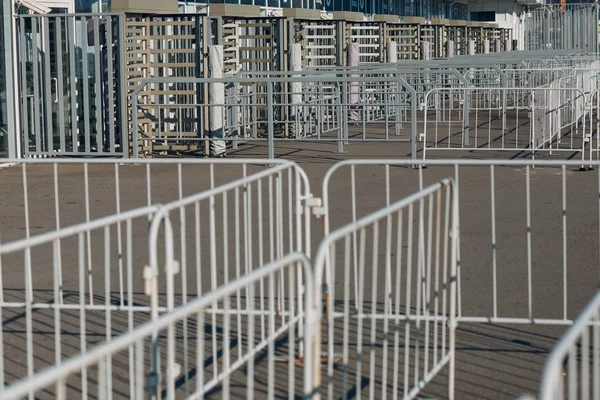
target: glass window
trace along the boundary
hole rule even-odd
[[[99,8],[101,0],[75,0],[75,11],[78,13],[86,13],[99,12]],[[102,0],[102,4],[106,3]]]

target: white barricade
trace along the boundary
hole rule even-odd
[[[595,171],[584,176],[571,173],[582,166],[576,161],[521,160],[517,161],[491,160],[434,160],[416,162],[429,168],[421,168],[416,175],[411,169],[412,160],[348,160],[336,164],[324,175],[322,192],[323,206],[315,211],[322,215],[326,235],[350,221],[356,221],[374,211],[386,207],[444,176],[453,176],[459,196],[460,237],[458,249],[459,275],[458,322],[565,325],[571,324],[580,306],[580,295],[595,293],[598,268],[586,261],[586,252],[597,251],[598,244],[592,240],[578,241],[577,237],[587,237],[594,234],[589,225],[598,223],[597,216],[600,212],[597,197],[599,174]],[[566,278],[575,271],[590,277],[588,285],[576,284]],[[332,194],[339,198],[347,199],[348,207],[333,207]],[[600,162],[596,160],[585,165],[598,169]],[[552,275],[546,270],[540,270],[541,266],[552,270]],[[540,183],[541,170],[546,178]],[[587,184],[581,185],[578,179],[583,179]]]
[[[436,89],[428,92],[427,99],[442,99],[432,111],[428,110],[429,101],[426,101],[423,140],[423,159],[438,151],[486,152],[491,155],[508,151],[518,155],[525,152],[535,155],[558,153],[580,153],[583,160],[586,148],[594,149],[592,142],[595,138],[587,120],[592,109],[583,90],[561,87],[560,81],[555,81],[547,87],[530,89],[524,88],[480,88]]]
[[[542,379],[539,400],[569,399],[600,399],[600,292],[598,292],[577,319],[552,350],[546,362]]]
[[[183,160],[145,161],[145,166],[128,167],[106,160],[81,163],[60,160],[25,163],[21,167],[3,170],[14,186],[24,188],[24,220],[5,214],[2,227],[3,237],[20,237],[20,226],[25,226],[26,238],[4,241],[0,248],[0,311],[6,318],[2,323],[5,341],[0,343],[4,364],[2,382],[9,384],[85,351],[90,345],[120,335],[165,312],[251,271],[258,265],[277,260],[290,253],[300,251],[310,255],[310,204],[312,197],[306,175],[296,164],[285,161],[266,168],[248,160],[187,162]],[[80,201],[73,188],[82,189],[84,223],[66,226],[73,216],[60,210],[71,210],[69,199]],[[277,310],[286,318],[290,312],[286,302],[288,291],[279,280],[277,290]],[[55,231],[32,235],[36,223],[57,227]],[[167,200],[164,206],[152,205],[128,210],[129,205],[151,203],[158,199]],[[114,200],[116,213],[99,219],[90,217],[111,208]],[[34,185],[40,177],[51,181],[41,189]],[[4,211],[21,210],[18,204],[6,204]],[[37,207],[41,196],[46,203],[41,214]],[[24,324],[23,335],[15,327]],[[299,280],[297,291],[306,283]],[[151,240],[147,240],[149,223]],[[25,360],[22,366],[16,360]]]
[[[146,399],[146,385],[154,398],[202,398],[218,390],[223,398],[272,396],[284,387],[289,396],[307,394],[309,386],[296,383],[296,374],[303,371],[297,364],[296,332],[299,322],[305,318],[301,308],[312,310],[312,296],[303,297],[295,288],[295,279],[299,275],[306,284],[306,293],[313,294],[311,267],[303,254],[290,254],[230,282],[226,285],[191,301],[154,321],[142,325],[135,330],[39,374],[34,378],[26,379],[0,393],[3,399],[20,399],[24,396],[50,392],[57,399],[71,398],[67,390],[79,390],[82,398],[89,396],[105,399],[124,392],[129,399]],[[289,315],[278,315],[276,285],[282,278],[290,290],[288,299]],[[205,330],[210,324],[210,315],[216,306],[228,310],[218,321],[219,333],[205,334]],[[255,297],[264,289],[267,321],[248,311],[258,310],[263,299]],[[243,296],[244,304],[243,309],[235,308],[235,297]],[[181,337],[181,326],[190,325],[189,336]],[[307,352],[304,357],[305,365],[312,366],[311,353]],[[241,325],[238,312],[245,312]],[[310,368],[304,368],[304,374],[310,374]],[[149,375],[146,363],[152,365]],[[98,380],[89,380],[88,376],[94,376]],[[189,382],[194,377],[194,386]],[[129,379],[121,379],[128,374]]]
[[[327,332],[323,341],[315,340],[316,347],[312,354],[320,354],[321,344],[325,348],[327,367],[326,379],[322,384],[315,382],[315,389],[330,398],[345,398],[350,393],[362,391],[363,379],[370,381],[368,399],[384,398],[389,390],[396,395],[400,393],[406,398],[414,398],[427,383],[445,366],[450,365],[448,397],[452,399],[454,391],[454,337],[456,325],[456,274],[457,204],[452,181],[444,180],[339,229],[326,236],[315,258],[315,305],[321,305],[321,286],[325,294]],[[320,360],[315,360],[315,371],[320,367]],[[317,327],[314,332],[320,337],[321,328]],[[340,363],[342,368],[333,366]]]

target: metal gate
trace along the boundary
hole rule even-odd
[[[18,59],[23,152],[26,157],[47,157],[61,155],[92,155],[123,156],[126,152],[126,141],[121,141],[122,133],[127,131],[126,104],[123,69],[118,67],[124,64],[124,55],[120,40],[123,29],[123,16],[119,14],[65,14],[61,15],[20,15],[17,21]]]
[[[595,53],[598,49],[598,34],[597,27],[598,3],[591,4],[569,4],[564,7],[553,5],[534,10],[528,14],[524,24],[525,32],[525,50],[541,50],[545,49],[562,50],[576,50]]]
[[[203,40],[205,17],[198,15],[182,15],[180,16],[169,16],[129,18],[125,25],[125,31],[127,95],[131,103],[130,95],[144,79],[160,77],[202,77],[204,72],[204,54],[206,50]],[[140,154],[148,155],[158,152],[187,151],[198,151],[202,144],[195,126],[200,111],[196,106],[183,109],[174,104],[198,104],[205,94],[196,90],[193,84],[171,84],[149,85],[145,91],[140,94],[146,107],[137,114],[137,122],[144,140],[138,143]]]
[[[416,24],[386,24],[386,39],[396,41],[398,48],[398,60],[410,60],[419,59],[419,47],[420,25]]]
[[[350,42],[355,42],[359,44],[359,64],[377,63],[381,62],[383,49],[382,42],[382,38],[383,30],[381,24],[375,23],[349,23],[347,25],[347,37]]]
[[[302,21],[295,26],[296,34],[295,41],[302,43],[304,54],[304,59],[305,67],[332,67],[338,64],[336,32],[338,26],[335,21]]]

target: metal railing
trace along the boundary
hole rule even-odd
[[[244,385],[247,393],[266,393],[271,398],[279,384],[289,382],[288,393],[308,394],[309,385],[295,385],[296,364],[295,331],[298,323],[305,317],[298,308],[302,303],[307,310],[313,310],[311,296],[302,299],[302,294],[294,291],[295,276],[301,276],[306,285],[306,293],[312,293],[312,273],[307,259],[301,254],[290,254],[275,262],[268,264],[176,309],[157,320],[143,325],[131,333],[114,339],[56,367],[45,371],[35,378],[25,380],[1,393],[4,399],[17,399],[43,391],[54,390],[55,399],[67,399],[67,385],[82,383],[81,396],[96,395],[100,398],[107,398],[114,390],[128,392],[115,378],[127,370],[132,379],[129,383],[129,398],[141,400],[145,398],[146,375],[145,363],[162,361],[161,375],[152,375],[151,379],[156,383],[163,382],[165,387],[149,385],[154,388],[153,394],[170,399],[181,398],[199,398],[216,388],[221,388],[226,399],[235,392],[237,383]],[[232,307],[232,297],[243,295],[250,310],[258,307],[253,299],[264,287],[267,291],[267,305],[268,321],[260,320],[251,314],[240,326],[235,321],[236,312]],[[217,304],[232,312],[223,316],[223,335],[205,338],[203,329],[207,316]],[[291,290],[289,299],[290,315],[286,317],[277,316],[275,286],[280,276],[284,276]],[[195,366],[196,384],[194,389],[187,383],[181,387],[176,382],[181,373],[188,374],[188,370],[181,370],[182,357],[189,355],[183,351],[189,351],[190,362]],[[281,347],[283,340],[289,346],[282,352],[287,355],[287,368],[276,368],[276,356],[282,353]],[[190,337],[182,341],[178,336],[181,324],[187,323],[195,327]],[[86,388],[86,371],[97,374],[98,380],[94,387]],[[213,361],[207,365],[205,359],[207,355],[204,345],[212,344]],[[234,372],[247,367],[246,379],[239,380]],[[237,356],[230,348],[232,342],[237,342],[241,353]],[[311,352],[306,352],[304,361],[307,365],[312,365]],[[254,333],[257,328],[268,332],[262,337]],[[264,377],[266,372],[267,382],[256,381],[257,377]],[[160,349],[157,340],[167,349],[164,354]],[[125,351],[133,355],[128,359],[122,356]],[[308,374],[310,369],[305,367],[304,374]],[[83,370],[81,381],[77,377]],[[305,377],[305,383],[310,384],[310,380]]]
[[[219,104],[207,102],[181,105],[176,107],[197,111],[196,117],[187,120],[188,129],[182,129],[183,122],[177,122],[177,116],[172,116],[176,120],[171,139],[161,136],[155,137],[141,130],[138,124],[137,112],[133,112],[133,128],[134,158],[139,156],[138,148],[140,143],[147,140],[198,141],[222,141],[237,143],[256,141],[267,143],[269,158],[275,158],[275,145],[277,141],[290,139],[333,143],[337,145],[338,152],[343,152],[346,144],[353,142],[376,142],[380,141],[411,142],[413,149],[413,158],[416,158],[417,101],[412,100],[418,97],[417,92],[403,79],[402,74],[379,72],[365,76],[353,76],[349,74],[341,76],[303,76],[212,79],[158,78],[144,80],[132,94],[132,105],[135,110],[158,110],[154,131],[164,132],[165,128],[160,119],[161,112],[173,107],[139,103],[138,94],[148,85],[159,85],[182,83],[197,85],[198,90],[212,83],[231,83],[235,88],[246,84],[266,87],[266,95],[263,100],[245,100],[240,104]],[[222,127],[222,135],[209,131],[200,116],[217,108],[223,111],[215,114],[223,116],[216,124]],[[301,82],[304,88],[301,93],[277,90],[280,83]],[[191,137],[184,137],[181,131],[192,132]],[[291,102],[294,96],[302,97],[298,102]],[[262,130],[263,135],[256,134],[257,126]],[[252,115],[251,120],[245,119],[243,115]]]
[[[23,163],[12,182],[25,190],[25,219],[3,225],[3,236],[14,237],[19,226],[25,226],[26,237],[0,244],[0,313],[7,317],[2,324],[4,339],[0,347],[3,384],[32,375],[44,367],[61,365],[66,359],[85,352],[93,343],[110,340],[198,296],[239,277],[272,260],[277,260],[292,252],[311,253],[309,208],[312,196],[306,175],[295,163],[279,160],[268,168],[257,167],[253,160],[143,160],[133,178],[119,160],[32,160]],[[42,175],[48,183],[47,174],[54,189],[55,215],[45,213],[38,221],[56,221],[56,230],[36,234],[31,232],[29,214],[37,214],[28,202],[31,176]],[[64,193],[59,194],[59,182],[64,183],[64,175],[80,178],[77,167],[83,167],[85,222],[69,226],[60,212]],[[115,178],[116,211],[112,215],[97,219],[89,218],[99,200],[90,195],[90,182],[94,182],[96,173],[92,167],[96,164],[114,166],[114,171],[101,169],[103,201],[111,197],[110,179]],[[276,308],[285,319],[289,316],[288,291],[283,280],[277,280]],[[153,173],[176,182],[175,192],[165,196],[151,191],[157,183]],[[164,204],[124,210],[127,196],[137,197],[137,203],[153,203],[157,198],[170,199]],[[264,312],[264,302],[255,311],[240,308],[240,316],[256,315],[263,323],[268,314]],[[200,166],[205,166],[206,188],[194,181],[202,177]],[[24,371],[15,368],[14,360],[24,360]],[[228,312],[214,308],[213,319]],[[48,334],[54,337],[53,341],[40,340]],[[306,282],[300,280],[295,290],[300,290]],[[15,327],[24,324],[22,336]],[[136,191],[135,186],[145,186],[146,190]],[[52,357],[35,357],[39,354],[48,354]],[[124,190],[128,186],[134,186],[134,191]],[[163,275],[160,265],[167,265]],[[16,346],[3,346],[10,341]],[[180,218],[171,218],[176,212]]]
[[[594,293],[599,269],[588,263],[584,272],[578,268],[585,263],[581,258],[589,251],[597,252],[598,243],[579,246],[574,238],[580,235],[598,235],[596,226],[588,233],[589,221],[600,214],[600,209],[594,189],[575,195],[570,191],[580,187],[580,180],[571,172],[582,167],[579,161],[521,160],[433,160],[350,160],[337,163],[325,175],[322,186],[323,206],[314,211],[323,218],[325,237],[351,221],[357,221],[373,212],[414,193],[441,176],[453,176],[459,199],[458,284],[458,323],[497,323],[551,325],[570,325],[574,318],[574,304],[578,304],[578,295],[589,292],[592,285]],[[576,269],[590,278],[590,285],[577,285],[566,278]],[[600,174],[595,172],[581,176],[585,187],[599,188]],[[334,196],[347,200],[347,207],[335,207]],[[586,163],[587,168],[599,169],[600,162],[596,160]],[[500,194],[505,187],[510,187],[510,198]],[[540,281],[540,264],[544,267],[544,283]],[[416,175],[409,167],[416,164],[419,169]],[[540,170],[546,174],[541,184]],[[342,278],[336,275],[335,283]],[[538,247],[542,242],[546,247]]]
[[[0,245],[12,253],[74,236],[80,249],[85,250],[85,233],[96,228],[105,233],[95,237],[105,250],[113,248],[107,221],[127,221],[135,213],[145,226],[135,245],[147,239],[147,213],[152,213],[150,280],[165,282],[165,297],[153,295],[155,308],[127,298],[122,311],[117,304],[73,305],[71,311],[84,315],[101,310],[102,330],[113,328],[118,311],[138,312],[133,307],[146,307],[139,314],[157,311],[149,325],[135,317],[133,330],[122,336],[103,334],[105,343],[80,355],[57,362],[58,368],[28,374],[28,379],[3,389],[2,396],[24,396],[45,390],[59,398],[74,389],[101,396],[115,387],[133,398],[144,396],[145,389],[171,397],[197,398],[213,389],[240,396],[283,393],[318,398],[344,396],[363,386],[362,376],[370,382],[362,393],[373,399],[392,392],[411,398],[419,394],[425,385],[447,368],[449,385],[443,388],[446,397],[454,398],[455,340],[463,324],[571,325],[582,298],[597,292],[598,266],[584,261],[598,251],[598,196],[600,173],[570,173],[582,165],[578,161],[408,160],[351,160],[335,164],[323,178],[323,207],[301,190],[305,177],[291,162],[231,182],[204,194],[192,194],[165,206],[131,211],[19,243]],[[596,350],[584,350],[598,335],[596,299],[592,311],[585,311],[560,349],[568,349],[551,363],[562,365],[566,353],[569,357],[567,379],[575,385],[564,390],[590,393],[596,386],[594,367],[581,364],[578,360],[592,360]],[[310,239],[302,221],[312,213],[324,219],[325,237],[309,269]],[[89,294],[84,251],[74,256],[79,260],[78,281],[85,298]],[[211,265],[194,277],[185,261],[199,255],[195,265]],[[243,224],[260,226],[263,220],[266,228],[247,235]],[[207,201],[206,222],[197,223],[202,201]],[[5,372],[10,362],[10,350],[3,346]],[[257,202],[261,185],[268,200],[260,206]],[[250,253],[264,256],[246,264],[244,257]],[[600,170],[600,161],[592,160],[586,166]],[[291,186],[280,184],[287,175],[293,177]],[[573,265],[577,268],[578,281],[572,281]],[[7,271],[6,255],[2,256],[2,268]],[[125,258],[130,252],[128,244],[122,253]],[[235,373],[247,367],[247,376]],[[239,244],[226,240],[241,237]],[[254,217],[240,210],[254,210]],[[109,262],[102,272],[112,271]],[[101,284],[101,291],[112,289]],[[276,368],[278,361],[287,367]]]
[[[394,393],[402,394],[404,398],[414,398],[427,383],[449,363],[448,398],[454,399],[454,369],[456,317],[456,241],[458,237],[458,209],[452,181],[443,180],[326,235],[315,257],[315,305],[322,304],[321,286],[325,297],[326,315],[321,323],[327,326],[326,338],[322,344],[326,350],[327,369],[326,378],[322,385],[316,372],[315,390],[331,399],[345,396],[352,387],[360,388],[366,373],[370,382],[381,379],[381,387],[374,383],[369,386],[368,399],[375,399],[386,395],[390,385]],[[315,354],[321,354],[321,340],[316,340]],[[320,338],[321,328],[318,324],[314,332]],[[341,362],[343,368],[333,368]],[[363,345],[367,340],[372,346]]]
[[[600,397],[600,292],[598,292],[555,346],[547,359],[544,369],[540,391],[539,400],[554,399],[587,399]]]
[[[431,101],[426,102],[423,141],[423,159],[427,158],[432,151],[451,151],[462,150],[470,152],[487,151],[510,151],[514,153],[528,152],[532,154],[560,152],[580,153],[583,161],[586,147],[595,152],[593,141],[596,136],[590,119],[597,119],[584,88],[571,88],[563,79],[550,83],[549,87],[523,88],[505,88],[434,89],[427,95]],[[433,100],[433,107],[428,105]]]

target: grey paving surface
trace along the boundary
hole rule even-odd
[[[457,335],[457,360],[456,391],[458,399],[503,399],[537,391],[544,358],[565,328],[560,327],[476,324],[460,324]],[[563,281],[561,170],[553,168],[537,168],[531,171],[533,314],[540,317],[558,318],[562,317]],[[461,247],[461,294],[463,315],[492,316],[492,299],[490,197],[490,169],[469,167],[460,169]],[[499,316],[528,317],[527,279],[527,239],[524,168],[497,168],[496,173],[497,249]],[[567,283],[568,317],[573,318],[597,290],[600,276],[598,185],[598,171],[584,172],[567,170],[567,226],[568,270]],[[320,196],[322,177],[333,162],[349,158],[405,158],[409,152],[408,144],[355,144],[348,146],[346,154],[335,154],[335,144],[320,144],[277,142],[277,155],[298,162],[309,176],[313,193]],[[0,230],[2,243],[24,237],[21,170],[17,167],[0,170]],[[28,168],[30,219],[32,234],[53,230],[56,222],[51,167],[37,166]],[[24,309],[3,309],[5,371],[9,382],[26,375]],[[86,219],[81,166],[61,167],[59,201],[61,209],[61,226],[67,226]],[[357,201],[360,216],[385,205],[385,173],[382,167],[357,168]],[[114,168],[103,166],[90,168],[91,219],[115,213]],[[50,311],[36,313],[34,326],[36,370],[54,362],[54,320]],[[146,205],[146,169],[140,166],[122,166],[121,170],[122,210]],[[36,296],[39,302],[52,301],[53,272],[51,246],[39,249],[32,255]],[[347,170],[339,172],[330,189],[332,227],[340,226],[350,219],[350,179]],[[23,254],[2,258],[2,273],[5,301],[22,301],[24,293]],[[152,167],[152,202],[165,202],[177,198],[176,166]],[[78,303],[77,243],[74,239],[63,244],[64,289],[69,291],[68,302]],[[78,352],[80,339],[78,310],[62,315],[63,358]],[[398,199],[418,189],[418,172],[404,168],[391,168],[392,200]],[[132,225],[134,271],[141,276],[141,268],[147,261],[147,221],[143,217]],[[355,369],[350,365],[350,382],[361,382],[364,396],[374,384],[379,398],[384,391],[391,395],[390,375],[385,389],[379,374],[374,383],[368,373],[370,358],[363,360],[362,375],[357,380]],[[208,188],[208,168],[184,167],[185,194]],[[105,324],[103,313],[88,313],[88,343],[92,345],[104,337]],[[126,357],[123,353],[124,362],[115,367],[115,397],[128,397]],[[424,396],[445,398],[446,368],[423,391]],[[424,170],[424,185],[455,174],[454,167],[434,167]],[[253,157],[266,154],[263,144],[246,146],[234,153],[234,157]],[[217,170],[217,184],[241,177],[241,170],[231,167]],[[92,235],[94,265],[102,265],[102,232]],[[256,398],[264,398],[265,360],[257,365]],[[242,370],[232,377],[235,394],[243,398],[246,376]],[[126,315],[114,313],[112,333],[117,334],[127,328]],[[286,368],[277,368],[278,397],[285,397]],[[313,250],[322,238],[322,224],[313,218]],[[97,302],[105,302],[103,279],[93,282]],[[135,301],[145,304],[141,279],[134,279]],[[119,303],[118,278],[111,279],[115,302]],[[78,398],[79,383],[75,377],[71,386],[73,398]],[[148,315],[136,313],[136,324],[144,321]],[[342,383],[336,382],[336,395],[342,396]],[[377,366],[383,357],[381,350],[376,348]],[[52,391],[40,394],[40,398],[53,398]],[[351,360],[356,360],[356,348],[350,347]],[[383,342],[382,329],[377,325],[377,337]],[[479,155],[464,153],[456,156],[473,158]],[[347,388],[352,396],[356,394],[356,386]],[[284,343],[277,351],[286,352]]]

